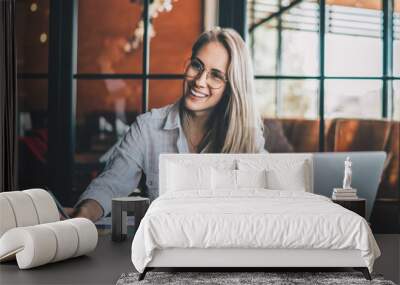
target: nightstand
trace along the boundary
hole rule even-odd
[[[128,197],[114,198],[112,200],[112,241],[122,241],[126,239],[127,235],[127,215],[134,215],[135,219],[135,234],[140,223],[146,212],[150,204],[150,200],[147,198],[136,196],[132,197]]]
[[[344,200],[332,199],[333,202],[338,204],[345,208],[354,212],[358,214],[364,218],[366,218],[366,199],[362,198],[356,198],[354,199],[348,200]]]

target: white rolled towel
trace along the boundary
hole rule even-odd
[[[22,191],[13,191],[11,192],[1,192],[1,196],[7,199],[11,206],[16,223],[17,227],[30,226],[34,225],[39,224],[38,216],[36,212],[35,206],[30,196]]]
[[[6,232],[10,229],[14,228],[18,225],[16,225],[16,221],[11,204],[7,198],[1,195],[0,196],[0,237]]]
[[[98,241],[98,235],[96,227],[90,220],[83,218],[76,218],[68,220],[25,227],[19,227],[8,230],[0,239],[0,261],[10,260],[16,257],[18,265],[20,269],[27,269],[62,260],[86,254],[95,249]]]
[[[0,193],[0,237],[9,230],[16,227],[23,227],[52,222],[59,221],[59,214],[55,203],[51,195],[46,191],[42,189],[28,189],[30,190],[4,192]]]
[[[57,207],[53,198],[48,192],[42,189],[28,189],[21,192],[29,195],[33,202],[38,218],[39,224],[54,222],[60,220],[59,213]]]

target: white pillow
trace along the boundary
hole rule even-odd
[[[263,170],[235,170],[236,174],[237,188],[267,188],[267,178],[266,173],[267,173],[265,169],[261,169]]]
[[[308,178],[311,170],[310,169],[308,160],[283,159],[271,161],[265,159],[243,160],[238,160],[238,168],[241,170],[266,170],[267,187],[265,188],[276,190],[305,191],[311,189],[310,184],[311,182]]]
[[[266,170],[236,170],[222,169],[218,169],[212,168],[212,181],[214,190],[228,190],[232,191],[241,189],[242,188],[267,188],[266,174]]]
[[[181,191],[199,189],[210,190],[212,189],[211,176],[211,167],[205,166],[199,166],[179,164],[169,162],[167,165],[168,176],[167,179],[167,191]]]
[[[302,191],[305,192],[307,188],[306,187],[307,183],[305,178],[304,169],[303,165],[299,165],[287,171],[278,170],[274,169],[269,170],[266,172],[268,184],[267,182],[267,189],[278,190]]]
[[[212,184],[213,184],[212,188],[215,190],[223,189],[232,191],[237,189],[236,176],[236,170],[224,169],[220,169],[212,168]]]

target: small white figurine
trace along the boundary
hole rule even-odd
[[[343,189],[352,189],[351,185],[352,175],[352,162],[350,159],[350,157],[347,157],[345,162],[344,163],[345,167],[344,174],[343,185]]]

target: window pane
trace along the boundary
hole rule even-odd
[[[17,81],[18,99],[18,183],[19,189],[42,187],[48,186],[47,173],[48,125],[48,108],[47,104],[48,96],[48,80],[34,80],[22,79]]]
[[[308,75],[310,76],[318,74],[318,15],[319,7],[315,0],[308,0],[296,5],[290,9],[283,13],[281,17],[273,17],[268,21],[256,27],[249,35],[249,46],[253,57],[255,74],[282,75]],[[286,3],[274,0],[267,0],[262,2],[254,1],[248,1],[248,8],[247,15],[249,24],[249,28],[272,15],[288,4]],[[281,63],[277,60],[281,57]]]
[[[248,40],[249,48],[252,56],[255,74],[262,75],[276,75],[276,64],[278,36],[277,29],[277,22],[276,18],[272,18],[271,20],[255,28],[249,35]],[[248,19],[249,27],[250,28],[256,23],[275,12],[277,12],[279,8],[279,0],[266,0],[261,3],[257,1],[251,1],[249,0],[247,5],[248,7],[247,15]]]
[[[253,33],[253,37],[254,45],[250,48],[252,55],[253,61],[254,71],[256,75],[266,74],[271,75],[276,75],[276,63],[277,41],[277,32],[274,28],[262,26],[256,29]]]
[[[357,6],[350,1],[347,7],[346,4],[334,4],[339,1],[327,1],[326,10],[327,27],[326,34],[326,49],[325,56],[326,75],[331,76],[382,76],[382,21],[381,0],[365,1],[365,3],[359,0]]]
[[[152,20],[152,32],[150,58],[150,73],[172,73],[179,74],[183,73],[185,60],[189,58],[191,54],[191,49],[194,42],[202,31],[202,23],[203,17],[201,0],[192,0],[190,1],[173,1],[171,4],[170,1],[154,1],[150,6],[158,6],[164,12],[155,11]],[[164,9],[162,5],[167,5]]]
[[[393,74],[398,77],[400,76],[400,36],[398,39],[394,40],[393,61]]]
[[[264,125],[264,135],[266,138],[266,147],[269,152],[309,152],[318,151],[319,135],[318,137],[319,121],[316,117],[316,106],[318,81],[314,80],[256,80],[256,90],[255,103],[263,119]],[[281,96],[277,96],[280,92]]]
[[[142,86],[141,80],[135,80],[107,79],[105,80],[77,80],[77,87],[76,135],[76,151],[74,157],[74,173],[73,190],[71,200],[76,201],[79,196],[86,188],[90,182],[101,170],[104,166],[104,162],[110,153],[110,148],[124,135],[139,113],[141,108],[141,100]]]
[[[137,73],[142,71],[142,39],[140,25],[140,19],[142,12],[142,6],[139,1],[116,0],[112,1],[104,0],[80,0],[78,4],[78,73]]]
[[[308,76],[317,75],[319,71],[319,5],[313,1],[305,1],[284,13],[282,17],[282,65],[281,74],[286,75],[301,75]]]
[[[330,118],[344,117],[351,118],[381,118],[381,108],[382,102],[381,98],[382,90],[382,81],[378,80],[325,80],[325,117]]]
[[[394,82],[393,80],[394,97],[393,104],[394,110],[393,119],[397,121],[400,121],[400,82],[399,80],[395,80]]]
[[[126,129],[141,110],[142,84],[140,80],[105,79],[107,80],[77,80],[77,99],[76,122],[77,133],[76,148],[78,153],[94,153],[98,155],[104,154],[124,133]]]
[[[291,31],[283,31],[283,44],[282,67],[282,75],[296,75],[311,76],[318,75],[319,69],[318,34],[313,32]]]
[[[254,100],[255,104],[258,109],[258,111],[262,117],[267,117],[269,118],[276,117],[276,80],[261,80],[257,79],[259,80],[255,80],[255,86],[256,92]]]
[[[17,67],[19,73],[47,73],[48,67],[48,46],[49,24],[49,0],[38,0],[34,1],[16,0],[16,30],[17,52]]]
[[[249,45],[254,60],[255,74],[273,75],[277,74],[290,75],[307,75],[311,76],[318,73],[318,14],[319,8],[316,0],[308,0],[296,5],[290,9],[283,13],[281,17],[273,17],[268,21],[257,27],[249,34]],[[288,4],[280,1],[269,0],[261,2],[248,1],[248,20],[250,29],[255,24],[269,17]]]
[[[394,31],[393,36],[394,40],[393,47],[393,61],[394,75],[396,76],[400,76],[400,0],[395,0],[395,4],[394,23]]]
[[[276,83],[281,85],[278,88],[281,90],[280,95],[278,98],[278,116],[283,117],[310,118],[318,118],[318,88],[319,84],[317,80],[281,80]]]
[[[150,80],[149,87],[149,109],[158,108],[174,103],[179,100],[183,93],[183,80]]]
[[[303,103],[308,101],[310,96],[316,96],[315,90],[310,92],[311,94],[304,96],[292,92],[291,88],[300,88],[306,95],[310,90],[307,88],[315,89],[314,82],[307,82],[307,80],[298,80],[297,83],[293,80],[256,80],[256,90],[255,103],[261,115],[264,125],[264,136],[266,139],[266,149],[270,152],[313,152],[318,151],[318,147],[319,137],[318,138],[319,123],[319,119],[306,119],[307,109],[308,108],[300,108],[299,105],[307,105]],[[277,95],[281,89],[282,102],[277,101]],[[304,111],[302,112],[297,110],[298,108]],[[281,108],[279,113],[277,108]],[[281,116],[277,116],[277,112]]]

